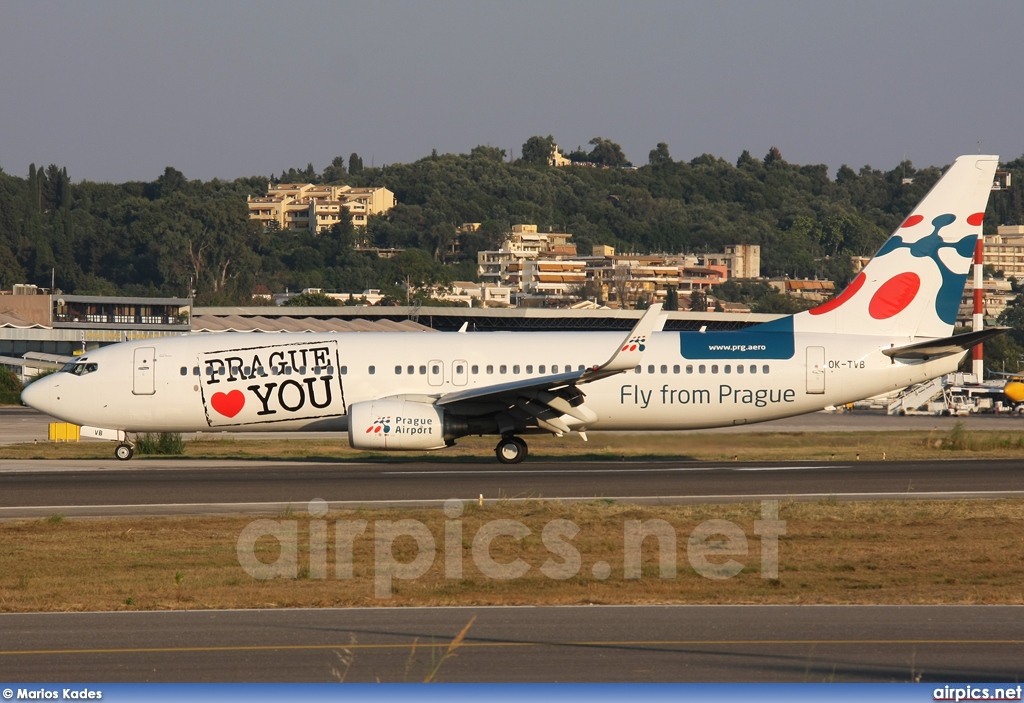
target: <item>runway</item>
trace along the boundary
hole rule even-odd
[[[232,681],[359,681],[420,682],[462,628],[474,618],[463,645],[440,668],[437,680],[453,682],[509,682],[862,681],[925,682],[1017,681],[1024,649],[1024,606],[575,606],[567,607],[411,608],[28,614],[0,614],[0,669],[7,680],[47,682]]]
[[[469,462],[340,463],[137,459],[127,464],[113,460],[71,461],[0,460],[0,518],[42,517],[58,513],[67,516],[234,514],[276,514],[286,509],[301,510],[314,498],[327,501],[330,508],[440,506],[446,498],[500,500],[558,499],[564,501],[608,500],[650,504],[735,502],[768,499],[820,500],[941,499],[1014,497],[1024,495],[1024,471],[1019,460],[953,460],[937,462],[696,462],[674,461],[528,462],[515,466]]]
[[[296,610],[0,614],[0,669],[7,680],[102,682],[169,681],[422,681],[453,639],[475,616],[462,647],[440,667],[437,680],[457,682],[846,681],[901,681],[952,682],[1017,680],[1024,648],[1024,606],[596,606],[564,607],[373,608]],[[314,497],[326,500],[331,508],[440,505],[448,498],[499,500],[547,499],[647,503],[735,502],[771,498],[804,500],[943,499],[1024,495],[1024,472],[1019,461],[843,462],[530,461],[518,466],[460,460],[349,463],[159,459],[64,461],[9,460],[0,455],[0,517],[232,514],[278,514],[287,509],[301,512]],[[811,416],[819,431],[840,421],[837,416]],[[21,435],[40,418],[25,415]],[[877,417],[860,420],[861,424],[888,421]]]

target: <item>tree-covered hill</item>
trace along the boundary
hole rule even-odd
[[[833,180],[826,165],[790,165],[774,147],[761,159],[744,151],[734,163],[707,154],[686,162],[672,160],[666,144],[658,144],[644,167],[627,167],[615,143],[595,137],[593,150],[570,155],[591,164],[553,168],[542,158],[553,138],[533,137],[523,146],[524,157],[510,163],[503,150],[480,145],[467,154],[434,154],[412,163],[365,169],[357,154],[335,158],[321,174],[311,166],[284,172],[275,180],[384,186],[395,192],[399,204],[385,217],[373,217],[365,231],[356,231],[348,221],[321,235],[266,232],[247,218],[246,195],[265,195],[270,178],[254,177],[230,181],[192,181],[170,166],[156,181],[115,184],[71,181],[65,168],[31,166],[26,179],[0,172],[0,288],[24,281],[48,286],[53,268],[58,288],[74,293],[187,295],[192,289],[201,303],[248,303],[253,285],[264,284],[276,291],[314,287],[351,292],[377,287],[397,295],[400,281],[422,284],[475,278],[476,251],[496,247],[513,223],[536,223],[541,229],[572,232],[582,255],[594,244],[609,244],[624,252],[713,252],[732,242],[762,245],[762,272],[767,275],[822,276],[844,283],[851,277],[849,255],[871,255],[942,173],[939,167],[916,169],[906,161],[891,171],[841,166]],[[992,196],[985,222],[986,233],[998,224],[1024,222],[1020,187],[1024,187],[1024,158],[1005,164],[1018,187]],[[393,259],[382,259],[354,250],[359,244],[408,250]],[[483,223],[477,232],[457,234],[458,226],[469,221]]]

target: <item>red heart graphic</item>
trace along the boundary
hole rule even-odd
[[[228,393],[216,392],[211,398],[211,404],[217,412],[231,419],[240,412],[244,406],[245,402],[245,396],[240,390],[234,390]]]

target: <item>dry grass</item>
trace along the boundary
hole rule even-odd
[[[562,438],[542,435],[528,437],[531,457],[536,460],[641,458],[646,457],[669,457],[698,460],[856,460],[886,459],[891,460],[964,458],[1024,458],[1024,435],[996,431],[965,431],[955,428],[950,431],[736,433],[732,434],[689,432],[646,433],[591,433],[589,442],[585,443],[575,436]],[[457,446],[436,452],[376,453],[350,449],[343,434],[335,440],[258,440],[207,438],[185,442],[184,459],[203,459],[365,461],[400,461],[404,460],[459,461],[492,460],[495,438],[468,437],[460,439]],[[113,454],[113,443],[84,441],[79,443],[20,444],[0,447],[0,459],[110,459]]]
[[[760,572],[760,542],[753,529],[761,511],[759,505],[641,507],[601,502],[587,504],[529,503],[466,508],[461,517],[462,540],[455,550],[463,565],[462,578],[445,577],[445,515],[439,510],[392,510],[347,512],[328,515],[328,578],[310,578],[309,516],[301,514],[279,516],[298,525],[298,567],[293,578],[258,581],[240,567],[235,547],[242,530],[252,519],[238,517],[41,520],[0,523],[0,611],[46,611],[415,605],[638,603],[1024,603],[1024,500],[944,502],[783,503],[779,515],[786,523],[786,534],[780,539],[779,579],[764,579]],[[420,578],[394,581],[392,598],[374,597],[374,529],[383,520],[419,519],[431,530],[436,547],[432,565]],[[687,539],[698,524],[711,519],[733,521],[747,538],[747,555],[733,557],[745,567],[732,579],[713,580],[697,575],[687,558]],[[624,527],[627,520],[667,520],[677,536],[675,578],[660,578],[654,538],[644,543],[642,578],[624,579]],[[491,543],[490,555],[501,564],[521,558],[530,568],[524,577],[504,581],[485,576],[473,561],[473,540],[484,523],[498,519],[520,521],[531,531],[522,541],[500,536]],[[573,577],[560,581],[542,575],[545,561],[562,562],[543,542],[542,528],[556,518],[572,520],[581,530],[570,542],[581,555],[581,567]],[[369,521],[366,533],[354,540],[352,579],[334,578],[334,523],[359,519]],[[416,543],[408,536],[394,541],[394,558],[407,563],[417,555]],[[278,542],[265,536],[256,543],[259,560],[271,563],[279,554]],[[609,564],[611,575],[603,576],[599,561]],[[710,559],[718,563],[730,557],[720,555]]]

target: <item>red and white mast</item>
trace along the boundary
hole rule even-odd
[[[984,312],[983,293],[983,238],[979,236],[976,243],[974,255],[973,278],[973,300],[974,304],[972,322],[972,328],[974,332],[980,332],[983,328],[983,316]],[[972,371],[979,383],[983,380],[983,344],[978,344],[972,348]]]

